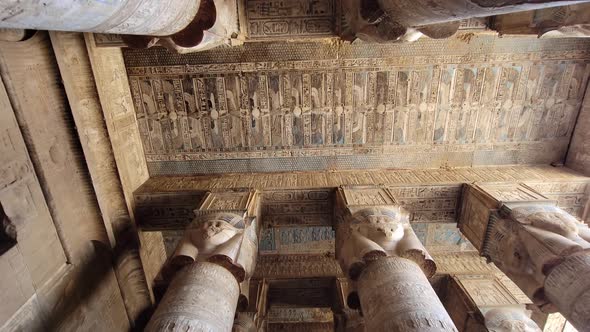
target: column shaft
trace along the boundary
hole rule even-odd
[[[195,262],[179,271],[169,287],[146,329],[145,332],[166,331],[231,331],[234,321],[234,316],[240,292],[238,283],[230,271],[223,267],[216,264],[205,262]]]
[[[200,1],[196,0],[160,0],[92,1],[62,0],[58,1],[46,1],[42,3],[38,1],[0,1],[0,27],[5,28],[73,31],[157,35],[171,35],[183,29],[193,20],[199,9]]]
[[[364,314],[367,331],[418,331],[423,332],[434,331],[456,331],[454,324],[419,266],[411,260],[398,257],[385,257],[369,264],[359,277],[358,286],[358,291],[362,309]]]
[[[573,325],[581,331],[590,331],[590,256],[588,252],[568,257],[564,262],[560,264],[551,271],[545,281],[544,288],[547,297],[559,310],[562,315]]]

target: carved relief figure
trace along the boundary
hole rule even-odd
[[[203,261],[214,262],[224,266],[234,274],[240,282],[253,273],[257,250],[256,220],[252,220],[248,225],[241,216],[232,213],[218,212],[220,213],[207,214],[199,216],[188,226],[171,259],[171,264],[175,267],[187,265],[195,261]]]
[[[509,216],[503,219],[496,220],[493,224],[484,253],[524,291],[535,303],[547,311],[555,311],[546,298],[543,289],[545,280],[553,268],[562,263],[567,257],[590,249],[590,230],[587,226],[557,207],[551,206],[536,205],[519,207],[512,209]]]
[[[370,207],[362,209],[347,217],[339,224],[336,238],[337,258],[344,269],[352,279],[356,279],[367,263],[378,258],[392,255],[411,259],[419,264],[427,276],[434,274],[435,264],[411,228],[409,221],[409,214],[400,207],[391,207]]]

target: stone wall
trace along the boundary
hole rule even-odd
[[[112,331],[128,330],[130,325],[112,265],[112,256],[104,223],[101,217],[85,163],[60,81],[60,76],[48,35],[39,31],[31,38],[22,42],[2,42],[0,46],[0,73],[2,80],[0,87],[0,200],[7,215],[16,227],[17,244],[0,257],[0,327],[1,331],[77,331],[81,330]]]
[[[570,147],[568,151],[566,163],[567,166],[580,172],[590,176],[590,89],[587,89],[584,99],[573,134]]]

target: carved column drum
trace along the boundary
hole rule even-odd
[[[398,257],[384,257],[370,263],[360,276],[358,280],[358,292],[367,331],[402,331],[407,332],[414,331],[426,332],[457,331],[452,321],[431,285],[419,266],[411,260]]]
[[[590,252],[585,252],[580,254],[571,256],[552,270],[549,274],[544,285],[545,293],[548,298],[559,310],[564,317],[580,331],[590,331]]]
[[[179,271],[170,285],[157,309],[145,330],[147,332],[167,331],[171,332],[176,331],[231,331],[234,321],[234,317],[239,295],[239,286],[236,279],[229,270],[216,264],[205,262],[197,262],[189,265]]]
[[[54,1],[0,1],[0,27],[5,28],[72,31],[134,34],[163,36],[173,34],[183,29],[192,22],[198,12],[201,1],[195,0],[135,0],[89,1],[61,0]]]

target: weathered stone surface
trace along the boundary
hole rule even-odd
[[[397,257],[388,257],[379,259],[369,264],[359,277],[358,286],[358,292],[367,330],[376,331],[457,331],[451,319],[421,269],[419,265],[408,259]]]
[[[231,331],[234,321],[234,317],[239,295],[239,286],[234,276],[229,270],[216,264],[205,262],[198,262],[187,266],[178,272],[147,326],[145,331],[186,331],[190,330],[201,331]]]
[[[180,0],[151,0],[147,1],[139,0],[107,3],[101,2],[81,2],[68,0],[70,1],[56,1],[43,3],[33,2],[5,2],[0,5],[0,19],[2,28],[9,28],[72,31],[89,31],[111,33],[139,34],[152,35],[170,35],[184,28],[194,19],[201,1]]]
[[[586,63],[588,44],[582,41],[553,40],[549,42],[522,38],[497,39],[491,36],[475,36],[470,42],[422,40],[409,45],[387,45],[359,44],[331,46],[325,43],[254,43],[241,47],[181,57],[158,50],[126,51],[125,56],[144,150],[152,175],[336,169],[400,168],[512,164],[562,163],[581,103],[584,88],[579,84],[587,79],[589,68]]]
[[[136,230],[128,212],[117,170],[98,95],[83,34],[79,33],[50,32],[52,45],[60,70],[72,114],[74,119],[88,169],[104,225],[108,234],[111,247],[116,249],[115,267],[128,315],[132,323],[141,326],[147,322],[146,311],[151,308],[151,298],[139,253]]]
[[[271,174],[265,173],[251,173],[243,174],[233,173],[221,175],[165,176],[157,177],[150,177],[141,187],[141,192],[161,192],[190,191],[196,188],[217,189],[226,189],[247,187],[262,190],[280,187],[287,189],[325,187],[338,187],[344,185],[389,185],[393,186],[404,185],[435,185],[453,183],[459,184],[475,182],[556,182],[563,183],[583,181],[588,181],[587,177],[566,168],[558,168],[547,166],[498,166],[494,167],[484,167],[417,170],[399,169],[352,171],[342,170],[315,172],[296,172]]]
[[[541,332],[541,330],[532,319],[527,316],[524,310],[512,308],[493,308],[485,313],[485,325],[489,332],[495,332],[514,331],[533,332]]]
[[[566,164],[567,166],[584,174],[590,176],[590,89],[587,89],[581,109],[576,123],[567,157]],[[578,78],[579,84],[584,85],[588,81],[582,81]]]
[[[134,222],[135,203],[132,193],[144,182],[149,178],[144,156],[141,151],[139,135],[133,110],[133,104],[120,48],[97,48],[91,34],[85,34],[85,41],[106,125],[124,196],[132,222]],[[165,250],[161,233],[145,233],[139,232],[140,254],[146,278],[151,289],[156,278],[166,259]]]
[[[102,331],[129,329],[129,322],[111,262],[112,257],[99,247],[109,241],[97,207],[84,162],[76,142],[77,138],[59,81],[60,77],[47,34],[39,32],[26,41],[15,43],[2,42],[0,56],[0,71],[7,90],[1,84],[0,99],[2,147],[3,166],[0,189],[0,201],[17,230],[17,247],[1,256],[2,298],[11,299],[2,302],[0,324],[5,331],[21,330],[35,331],[84,329]]]
[[[472,210],[477,215],[488,215],[488,220],[478,219],[477,223],[485,224],[471,228],[478,237],[484,239],[480,252],[494,263],[544,312],[561,312],[576,328],[584,328],[589,325],[586,311],[590,284],[584,281],[588,264],[588,249],[590,249],[590,230],[587,225],[579,221],[542,197],[521,201],[510,196],[513,201],[501,201],[503,195],[492,192],[484,192],[474,186],[466,200],[476,203],[487,199],[488,204],[479,204],[478,208]],[[467,220],[462,217],[461,224]]]

